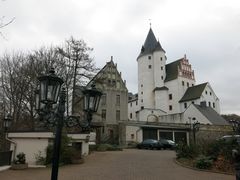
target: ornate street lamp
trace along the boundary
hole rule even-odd
[[[40,76],[38,79],[40,83],[40,93],[39,91],[40,102],[44,103],[45,104],[56,104],[58,99],[59,94],[61,87],[62,83],[63,85],[63,80],[57,76],[56,76],[53,67],[49,72],[49,74],[47,75]]]
[[[60,90],[63,83],[63,80],[55,75],[54,70],[55,69],[51,69],[48,75],[45,75],[38,78],[40,85],[40,89],[35,91],[35,103],[36,109],[39,115],[49,124],[56,125],[56,133],[54,141],[53,155],[52,162],[52,171],[51,180],[57,180],[58,174],[59,159],[59,155],[61,143],[61,139],[62,129],[65,122],[67,126],[74,126],[78,125],[81,127],[83,127],[81,122],[78,117],[71,116],[67,117],[64,116],[65,110],[66,97],[66,93],[64,89]],[[99,103],[102,93],[97,90],[97,89],[93,87],[90,89],[88,88],[83,91],[85,102],[84,109],[87,113],[87,121],[88,121],[87,125],[84,125],[84,128],[89,128],[91,124],[92,117],[92,113],[96,112],[98,108]],[[56,111],[54,107],[57,107]],[[59,102],[57,105],[57,100]]]
[[[4,117],[3,122],[3,124],[5,136],[4,145],[4,150],[8,151],[7,150],[7,146],[8,136],[8,130],[11,125],[12,121],[12,116],[9,114],[8,114]]]
[[[233,149],[232,151],[232,155],[235,162],[234,164],[235,166],[236,176],[236,180],[240,180],[240,154],[238,150],[237,149]],[[230,122],[232,126],[233,130],[236,133],[234,134],[239,134],[240,132],[240,121],[234,120],[230,120]]]
[[[89,87],[88,87],[82,91],[82,92],[84,96],[84,109],[83,109],[87,114],[87,124],[83,125],[84,126],[90,126],[92,118],[92,114],[96,112],[98,112],[97,111],[102,94],[103,93],[96,89],[94,84],[92,84],[90,89]]]
[[[6,117],[4,117],[3,125],[5,132],[6,133],[11,125],[12,121],[12,116],[9,114],[8,113]]]
[[[194,144],[196,144],[196,132],[199,131],[200,125],[201,124],[197,121],[193,123],[193,132],[194,140]]]

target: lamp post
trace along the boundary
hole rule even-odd
[[[196,118],[194,116],[193,118],[189,117],[188,117],[190,124],[190,128],[193,133],[193,136],[194,144],[196,144],[196,133],[199,129],[200,128],[200,124],[197,120],[196,122]],[[193,124],[192,122],[193,119]]]
[[[7,146],[6,148],[7,145],[6,143],[7,139],[7,136],[8,130],[11,125],[12,121],[12,116],[10,114],[6,114],[8,115],[4,117],[3,124],[5,136],[4,149],[7,150]]]
[[[194,144],[196,144],[196,133],[199,129],[200,127],[200,123],[197,121],[193,123],[193,132],[194,140]]]
[[[234,159],[235,163],[236,179],[236,180],[240,180],[240,154],[238,150],[234,149],[232,151],[232,155]],[[239,134],[240,132],[240,121],[234,120],[230,120],[230,122],[232,126],[233,130],[236,133],[234,134]]]
[[[56,126],[56,131],[55,135],[53,152],[52,165],[52,169],[51,180],[57,180],[58,178],[59,156],[61,143],[61,139],[62,129],[65,122],[67,126],[74,126],[78,125],[82,127],[82,124],[78,118],[73,116],[66,117],[64,116],[65,112],[66,94],[65,90],[61,87],[63,83],[62,79],[55,75],[54,69],[51,69],[48,75],[43,75],[38,78],[40,85],[39,89],[35,91],[35,96],[36,94],[35,100],[36,110],[42,119],[46,121],[46,123]],[[102,93],[95,88],[88,88],[83,91],[85,102],[84,111],[88,112],[87,113],[87,125],[84,126],[84,128],[88,127],[89,128],[91,124],[92,117],[92,113],[97,112],[98,106]],[[58,105],[57,103],[58,100]]]

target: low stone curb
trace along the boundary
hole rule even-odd
[[[225,172],[220,171],[208,170],[204,169],[200,169],[190,166],[188,166],[176,160],[178,159],[174,158],[173,161],[177,164],[183,167],[188,168],[193,170],[198,171],[208,172],[221,174],[230,175],[234,175],[236,174]]]

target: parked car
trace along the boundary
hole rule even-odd
[[[174,141],[166,139],[160,139],[159,142],[163,145],[163,149],[172,149],[176,148],[176,143]]]
[[[240,135],[226,135],[222,136],[219,140],[224,140],[226,142],[236,141],[236,143],[240,145]]]
[[[163,148],[163,145],[158,140],[152,139],[145,139],[147,140],[143,140],[141,143],[137,144],[137,148],[142,149],[159,149],[159,150]]]

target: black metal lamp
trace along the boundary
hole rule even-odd
[[[99,104],[102,94],[102,92],[101,92],[95,88],[95,85],[92,85],[91,88],[85,88],[87,89],[83,90],[84,98],[84,111],[94,113],[92,112],[97,112],[97,111]]]
[[[5,130],[6,131],[7,131],[11,124],[12,120],[12,116],[9,114],[7,114],[7,115],[4,119],[3,125]]]
[[[37,104],[38,106],[39,109],[40,107],[40,103],[49,104],[56,104],[58,99],[59,94],[61,87],[62,83],[63,85],[63,80],[57,76],[56,77],[55,72],[53,68],[49,71],[49,74],[47,75],[40,76],[38,79],[40,83],[40,89],[38,97],[39,101]]]
[[[236,134],[240,133],[240,121],[234,120],[230,120],[230,122],[232,126],[233,130]]]

